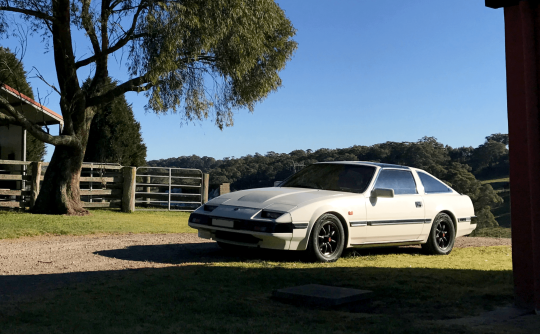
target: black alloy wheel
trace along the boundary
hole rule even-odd
[[[318,234],[318,247],[321,254],[325,256],[330,256],[337,250],[338,244],[340,237],[337,227],[335,223],[330,221],[325,221],[321,227]]]
[[[439,213],[435,218],[433,222],[430,234],[426,243],[422,245],[423,250],[429,254],[436,255],[447,255],[452,251],[455,240],[455,234],[456,234],[453,222],[449,215],[445,213]]]
[[[340,220],[334,214],[324,214],[316,222],[311,233],[308,250],[313,260],[320,262],[334,262],[340,257],[343,251],[345,243],[345,235],[343,227]]]
[[[437,245],[438,245],[441,250],[447,249],[450,243],[450,237],[449,226],[448,222],[444,221],[439,221],[436,227],[435,237]]]

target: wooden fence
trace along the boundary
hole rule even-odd
[[[80,179],[81,200],[85,208],[118,208],[125,212],[131,212],[135,211],[136,179],[136,168],[122,166],[115,164],[91,163],[83,163]],[[0,160],[0,209],[28,209],[33,206],[38,196],[40,188],[49,164],[45,162],[36,162],[9,160]],[[202,201],[204,204],[208,199],[208,174],[204,174]],[[226,193],[221,189],[220,194]]]
[[[81,199],[85,208],[122,208],[123,196],[126,188],[128,196],[132,186],[124,183],[134,183],[134,167],[124,167],[119,165],[95,163],[83,163],[80,179]],[[0,160],[0,208],[18,208],[27,209],[32,207],[36,200],[49,163],[8,160]],[[127,200],[129,206],[130,199]]]

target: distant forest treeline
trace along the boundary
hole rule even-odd
[[[367,146],[357,145],[342,149],[296,150],[289,153],[281,153],[269,152],[264,155],[258,153],[237,158],[226,158],[217,160],[210,157],[188,156],[148,161],[148,166],[165,167],[196,168],[210,174],[210,184],[231,183],[231,190],[238,190],[272,186],[276,180],[283,180],[302,167],[316,162],[333,161],[370,161],[397,164],[421,168],[450,184],[456,191],[469,195],[473,201],[480,226],[485,227],[498,225],[490,211],[491,207],[499,205],[503,202],[489,184],[480,184],[482,180],[509,176],[508,135],[498,133],[486,137],[485,143],[475,148],[471,147],[453,148],[438,142],[435,137],[425,137],[415,142],[388,142]]]

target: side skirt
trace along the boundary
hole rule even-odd
[[[394,242],[379,242],[369,243],[355,244],[351,244],[351,247],[358,248],[384,247],[402,246],[413,245],[418,245],[422,243],[424,241],[419,239],[419,240],[400,241]]]

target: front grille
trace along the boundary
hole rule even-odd
[[[293,229],[293,223],[285,223],[265,222],[250,220],[240,220],[234,219],[234,226],[230,229],[237,230],[252,231],[256,232],[273,233],[292,233]],[[207,215],[192,213],[189,219],[190,222],[199,224],[212,226],[212,218]],[[221,219],[219,218],[213,218],[214,219]]]
[[[221,231],[216,231],[215,235],[217,239],[219,239],[236,242],[251,244],[257,244],[257,243],[262,240],[260,239],[248,234],[237,233],[233,232]]]

